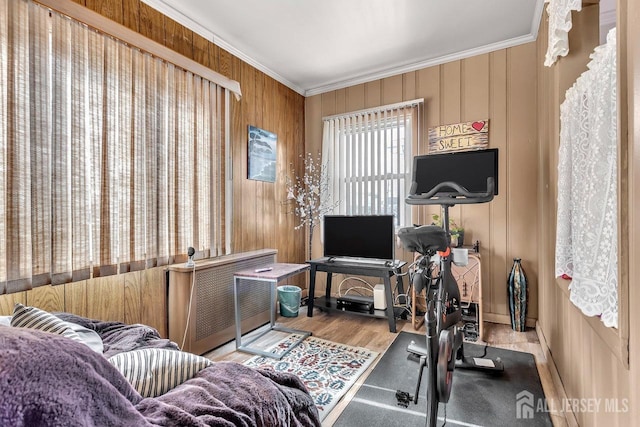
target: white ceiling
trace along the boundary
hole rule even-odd
[[[536,40],[544,0],[240,0],[143,0],[144,2],[303,95],[308,96],[344,87]]]

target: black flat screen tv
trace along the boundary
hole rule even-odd
[[[361,258],[394,261],[395,238],[394,221],[394,215],[349,216],[339,215],[325,215],[323,226],[324,256],[330,258]]]
[[[487,177],[493,177],[495,182],[494,195],[498,195],[498,148],[480,150],[415,156],[414,158],[410,194],[417,195],[427,193],[440,183],[450,181],[457,183],[471,193],[485,193],[487,189]]]

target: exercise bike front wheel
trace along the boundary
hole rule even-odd
[[[437,388],[438,398],[439,402],[447,403],[451,394],[453,375],[453,369],[454,363],[452,363],[453,357],[453,334],[450,330],[446,329],[440,332],[439,343],[439,352],[436,367]]]

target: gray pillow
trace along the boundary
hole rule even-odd
[[[10,326],[10,323],[12,316],[0,316],[0,325],[5,326]]]
[[[94,331],[74,323],[64,321],[51,314],[38,309],[31,309],[31,313],[39,313],[40,317],[46,314],[55,317],[55,323],[63,325],[62,329],[74,331],[75,335],[71,338],[83,343],[96,352],[102,354],[104,349],[101,337]],[[11,326],[12,316],[0,316],[0,325],[7,326]],[[26,309],[30,309],[28,306]]]
[[[80,341],[89,347],[96,352],[102,354],[104,350],[103,342],[99,334],[95,331],[74,323],[65,321],[65,324],[76,333],[80,337]]]

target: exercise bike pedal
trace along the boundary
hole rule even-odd
[[[425,346],[418,345],[415,341],[412,340],[408,345],[407,348],[407,352],[409,352],[411,357],[416,357],[418,361],[421,356],[427,356],[427,350]]]
[[[455,367],[459,369],[470,369],[486,371],[486,372],[499,373],[504,371],[504,367],[503,363],[500,358],[492,359],[488,358],[468,357],[464,356],[461,358],[456,360]]]
[[[414,396],[413,396],[407,392],[401,391],[402,390],[397,390],[395,395],[396,397],[398,406],[400,406],[406,408],[408,407],[410,402],[414,400]]]
[[[409,352],[408,356],[407,354],[407,359],[414,362],[420,362],[420,357],[418,354],[411,352]]]

